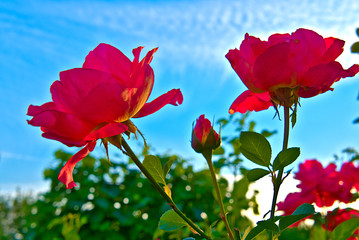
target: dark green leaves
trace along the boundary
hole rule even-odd
[[[167,211],[161,216],[159,224],[159,229],[165,230],[166,231],[170,231],[178,229],[182,227],[187,226],[187,224],[173,209]]]
[[[281,231],[300,220],[301,220],[315,213],[314,208],[311,204],[306,203],[301,205],[292,213],[292,215],[282,217],[279,222],[279,227]]]
[[[244,156],[252,162],[262,166],[267,167],[270,171],[264,169],[256,168],[250,171],[246,174],[249,181],[255,181],[268,174],[272,171],[269,167],[271,166],[273,167],[273,172],[284,168],[292,163],[297,159],[300,154],[300,148],[292,148],[286,149],[280,152],[275,159],[272,166],[271,164],[271,158],[272,150],[270,144],[264,136],[258,133],[252,132],[242,132],[240,136],[240,149]]]
[[[146,155],[143,161],[143,165],[148,171],[156,181],[156,182],[166,185],[164,171],[163,171],[161,162],[158,157],[151,155]]]
[[[331,239],[340,240],[345,240],[349,238],[354,232],[355,230],[359,228],[359,218],[352,218],[338,225],[333,231],[331,235]]]
[[[289,165],[295,161],[298,157],[300,154],[300,149],[298,148],[290,148],[282,151],[278,154],[273,163],[273,170],[276,171]]]
[[[270,173],[270,171],[264,169],[258,168],[254,168],[256,169],[249,170],[246,174],[247,177],[250,182],[256,181],[257,180],[261,178]]]
[[[161,162],[159,158],[155,156],[151,155],[146,155],[143,161],[143,165],[156,181],[157,182],[166,185],[165,178],[171,168],[171,167],[175,160],[174,158],[170,158],[165,164],[163,167]]]
[[[242,132],[240,136],[240,140],[241,144],[240,149],[243,155],[251,161],[259,165],[268,167],[270,165],[271,155],[272,150],[270,145],[266,138],[262,135],[258,133],[252,132]]]
[[[253,239],[264,230],[266,229],[276,234],[280,233],[279,234],[288,227],[296,222],[305,218],[315,213],[314,208],[311,204],[305,203],[297,208],[293,213],[292,215],[286,216],[279,216],[274,218],[274,220],[270,219],[257,222],[257,226],[252,229],[245,238],[245,240],[249,240]],[[278,221],[279,219],[279,226],[274,223]],[[334,239],[339,239],[339,238],[331,238]],[[352,229],[349,226],[348,229]],[[344,239],[345,238],[341,238],[340,239]]]

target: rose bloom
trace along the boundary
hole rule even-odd
[[[345,71],[341,65],[336,59],[343,51],[344,41],[333,37],[325,38],[313,31],[305,29],[299,29],[291,34],[274,34],[269,37],[267,41],[263,41],[258,38],[246,34],[239,49],[232,49],[225,55],[232,67],[246,86],[248,90],[241,94],[234,102],[228,111],[232,114],[235,112],[245,113],[247,110],[252,111],[260,111],[269,108],[273,103],[289,107],[298,102],[299,97],[308,98],[333,89],[332,84],[342,78],[354,76],[359,70],[359,65],[354,65]]]
[[[199,153],[203,153],[204,150],[213,150],[218,148],[221,144],[221,140],[220,136],[217,132],[213,130],[213,127],[210,121],[206,118],[205,119],[205,115],[201,115],[197,120],[193,130],[192,133],[192,138],[191,143],[192,147],[195,151]]]
[[[358,210],[350,209],[336,209],[336,210],[329,212],[328,213],[326,217],[325,222],[323,225],[324,228],[330,231],[332,231],[341,223],[347,220],[354,218],[359,218],[359,212]]]
[[[316,160],[306,160],[305,162],[299,165],[299,171],[295,174],[295,178],[301,182],[297,186],[300,190],[300,192],[290,193],[283,202],[279,202],[277,205],[279,210],[284,211],[286,216],[292,214],[297,207],[304,203],[314,203],[319,207],[329,207],[333,205],[336,200],[345,203],[351,203],[353,195],[351,191],[353,187],[353,181],[351,184],[344,182],[344,178],[340,172],[336,171],[336,165],[332,163],[324,168],[320,162]]]
[[[177,105],[182,103],[183,97],[179,89],[174,89],[150,102],[147,102],[154,83],[154,74],[150,64],[157,48],[151,49],[140,62],[140,53],[143,47],[133,49],[134,60],[130,60],[119,50],[110,45],[101,43],[87,55],[82,68],[76,68],[60,72],[60,80],[54,82],[50,89],[52,101],[39,106],[29,105],[27,115],[34,117],[27,122],[33,126],[39,126],[45,138],[56,140],[68,146],[84,147],[69,160],[62,169],[58,177],[69,189],[75,186],[72,173],[75,165],[93,150],[97,140],[114,136],[124,133],[136,133],[137,129],[129,119],[144,117],[157,111],[167,104]]]
[[[359,212],[358,210],[347,208],[349,209],[337,209],[328,213],[325,219],[325,223],[321,226],[325,229],[332,231],[340,224],[345,221],[354,218],[359,218]],[[359,236],[359,229],[357,229],[352,236],[347,239],[349,240],[357,240]]]

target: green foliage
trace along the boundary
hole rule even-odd
[[[359,218],[352,218],[338,225],[333,231],[331,235],[331,239],[340,240],[345,240],[349,238],[355,231],[355,230],[359,229]]]
[[[255,181],[271,173],[270,172],[270,171],[263,169],[259,168],[255,168],[251,170],[249,170],[246,174],[246,176],[250,182]]]
[[[359,53],[359,42],[355,42],[351,47],[351,51],[354,53]],[[357,28],[356,31],[357,36],[359,37],[359,28]]]
[[[44,171],[44,178],[50,181],[50,190],[36,197],[31,197],[22,204],[23,198],[16,197],[16,216],[11,226],[10,232],[8,223],[1,225],[0,232],[4,239],[16,239],[15,234],[21,234],[24,239],[104,239],[132,239],[183,239],[190,236],[197,237],[189,228],[182,228],[177,231],[166,232],[162,229],[168,229],[164,223],[166,219],[160,216],[170,208],[157,193],[152,186],[133,165],[127,163],[128,159],[112,159],[110,164],[106,158],[95,159],[91,156],[86,157],[76,167],[74,173],[75,180],[80,187],[69,190],[56,179],[61,168],[71,155],[62,151],[56,151],[54,165]],[[212,232],[213,239],[223,239],[226,231],[219,218],[219,211],[218,204],[214,201],[215,195],[209,171],[206,169],[195,172],[192,166],[187,161],[176,156],[158,156],[147,156],[143,163],[150,172],[158,174],[158,181],[166,186],[174,193],[172,197],[184,213],[204,230]],[[226,209],[233,209],[228,217],[232,225],[241,226],[251,226],[251,221],[240,212],[251,207],[258,208],[254,194],[250,199],[246,199],[249,183],[245,177],[234,183],[234,188],[230,187],[226,179],[220,177],[219,182]],[[0,201],[0,206],[7,204],[6,207],[1,207],[0,215],[8,219],[6,211],[15,211],[14,206],[9,203],[6,198]],[[157,222],[161,217],[160,229]],[[215,226],[210,230],[210,225]]]
[[[166,211],[161,217],[159,223],[159,229],[164,229],[162,230],[169,231],[176,230],[185,226],[187,226],[187,222],[184,221],[173,209]]]
[[[291,225],[297,222],[298,221],[303,219],[315,213],[314,208],[311,204],[306,203],[301,205],[290,215],[281,217],[279,224],[280,231],[282,231]]]
[[[271,155],[271,151],[272,153],[271,147],[267,139],[262,135],[258,133],[254,132],[242,132],[240,136],[240,140],[241,144],[240,148],[242,153],[246,158],[255,163],[259,165],[268,167],[270,165]]]
[[[276,171],[289,165],[292,163],[299,157],[300,153],[300,149],[298,148],[290,148],[282,151],[278,154],[273,163],[273,170]]]
[[[164,185],[166,185],[165,178],[165,174],[160,160],[158,157],[151,155],[146,155],[143,162],[143,166],[145,167],[158,183],[160,183]]]

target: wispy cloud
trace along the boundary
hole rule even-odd
[[[338,32],[345,37],[354,32],[355,26],[359,24],[357,16],[359,9],[359,2],[355,0],[344,1],[334,0],[329,1],[325,0],[317,1],[304,0],[286,1],[233,1],[159,2],[155,3],[137,2],[85,2],[80,1],[72,2],[49,1],[45,2],[33,1],[31,7],[31,12],[26,12],[28,8],[21,10],[31,15],[54,23],[54,27],[60,27],[64,25],[73,25],[75,29],[88,29],[85,33],[96,37],[96,32],[106,33],[121,42],[131,39],[155,46],[159,45],[168,63],[168,56],[172,56],[170,60],[178,63],[202,66],[224,64],[223,58],[228,49],[239,45],[245,32],[265,37],[274,32],[281,31],[281,32],[292,31],[301,26],[324,30],[329,33]],[[41,36],[41,32],[34,30],[33,35]],[[50,40],[51,36],[45,36]]]
[[[357,14],[359,10],[359,1],[308,1],[263,1],[205,1],[189,2],[133,3],[107,3],[99,2],[83,4],[74,2],[66,4],[54,2],[46,8],[52,10],[51,14],[64,16],[70,21],[112,31],[114,35],[131,36],[156,44],[160,44],[166,51],[174,53],[172,57],[191,59],[196,63],[211,62],[216,63],[216,59],[221,59],[229,47],[238,46],[245,32],[249,32],[266,36],[274,31],[292,31],[301,26],[313,27],[338,32],[345,35],[354,30],[353,24],[358,23]]]

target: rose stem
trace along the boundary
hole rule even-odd
[[[141,171],[151,183],[153,186],[160,194],[166,201],[175,212],[184,220],[188,223],[190,227],[194,229],[197,233],[206,239],[212,239],[208,236],[195,224],[180,211],[174,202],[171,197],[169,197],[163,189],[156,181],[143,165],[132,150],[125,140],[120,136],[115,136],[110,138],[109,139],[110,143],[116,146],[117,148],[122,149],[122,146],[123,147],[128,155],[139,168]]]
[[[210,171],[213,183],[216,191],[217,197],[217,199],[219,203],[220,208],[221,216],[220,216],[224,223],[228,232],[230,239],[234,240],[234,237],[227,220],[226,214],[224,209],[223,202],[219,187],[216,177],[212,161],[212,154],[213,150],[211,149],[206,151],[205,151],[202,153],[205,158],[207,161]]]

